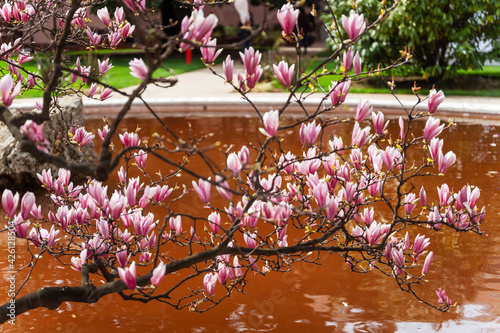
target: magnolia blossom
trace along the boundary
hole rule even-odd
[[[107,26],[111,25],[110,24],[110,16],[107,7],[104,7],[98,10],[97,11],[97,15],[100,20]]]
[[[150,280],[152,285],[156,287],[158,286],[165,275],[166,269],[166,265],[160,259],[160,264],[154,269]]]
[[[218,56],[219,56],[223,49],[216,50],[217,38],[213,39],[209,38],[209,40],[205,45],[205,46],[200,47],[200,49],[202,56],[203,61],[208,65],[212,65],[215,61]]]
[[[206,274],[203,280],[204,287],[206,295],[209,296],[213,295],[216,282],[217,282],[217,277],[216,275],[212,273],[207,273],[209,274]]]
[[[342,15],[342,24],[344,28],[348,35],[349,39],[356,39],[365,29],[366,25],[363,14],[359,15],[356,13],[351,13],[351,14],[348,19],[345,15]]]
[[[343,67],[345,72],[349,72],[352,66],[353,60],[353,50],[351,46],[347,51],[343,53],[342,64]]]
[[[434,119],[431,115],[427,120],[425,125],[423,134],[423,138],[426,142],[430,142],[433,138],[439,135],[442,131],[444,127],[444,124],[440,125],[440,120],[435,118]]]
[[[92,141],[94,139],[95,135],[90,132],[87,132],[84,127],[79,127],[81,128],[76,129],[75,133],[73,134],[71,142],[76,144],[82,147],[86,145]]]
[[[299,133],[301,142],[304,145],[310,145],[314,144],[317,140],[321,131],[321,124],[316,125],[316,121],[314,120],[308,124],[302,123]]]
[[[232,60],[230,55],[228,55],[223,63],[223,70],[226,80],[226,82],[232,82],[233,80],[233,71],[234,61]]]
[[[358,75],[361,73],[362,69],[362,63],[361,58],[359,52],[360,51],[356,51],[353,62],[353,69],[355,74]]]
[[[199,182],[197,183],[193,180],[192,182],[193,188],[198,195],[200,199],[203,203],[208,204],[210,200],[210,195],[211,185],[210,181],[211,177],[210,176],[207,180],[199,179]]]
[[[425,275],[428,273],[429,269],[433,259],[433,251],[431,251],[427,256],[424,262],[422,269],[422,274]]]
[[[429,113],[434,114],[437,109],[438,106],[445,100],[445,96],[443,92],[441,90],[437,93],[435,89],[431,89],[428,99],[428,109]]]
[[[149,70],[147,66],[142,59],[135,58],[129,62],[129,64],[130,74],[135,77],[139,79],[144,80],[145,79],[147,75]]]
[[[0,97],[2,104],[3,104],[8,107],[11,105],[14,99],[19,93],[20,92],[22,84],[20,80],[14,87],[14,81],[11,76],[7,73],[0,81],[0,91],[1,95]]]
[[[2,206],[5,212],[9,218],[14,218],[17,208],[19,200],[19,192],[14,195],[12,193],[9,189],[5,189],[2,195]]]
[[[389,119],[384,125],[384,115],[383,113],[379,111],[376,115],[375,112],[372,112],[372,120],[376,134],[381,135],[385,134],[385,132],[389,123]]]
[[[294,72],[295,64],[293,64],[289,67],[288,63],[286,62],[287,61],[281,60],[277,67],[274,63],[273,66],[274,72],[277,77],[281,83],[285,88],[289,88],[291,86],[293,78]]]
[[[135,260],[130,266],[125,268],[119,267],[117,268],[120,279],[125,283],[128,288],[128,289],[132,290],[136,288],[137,284],[136,285],[136,280],[137,272],[136,274]]]
[[[330,96],[333,107],[334,106],[344,102],[351,85],[351,80],[348,80],[343,82],[337,83],[332,82],[332,86],[330,88]]]
[[[368,118],[371,113],[372,113],[373,107],[370,107],[368,100],[360,100],[360,101],[357,106],[355,117],[355,120],[360,123],[367,118]]]
[[[264,128],[259,128],[259,131],[263,134],[268,137],[274,137],[277,135],[279,124],[279,111],[277,110],[267,111],[263,116],[263,124]]]
[[[111,65],[110,60],[108,57],[107,59],[102,61],[102,63],[100,59],[98,59],[98,64],[99,74],[101,75],[105,75],[110,69],[114,67],[114,66]]]
[[[299,14],[299,10],[297,9],[294,10],[293,5],[288,3],[282,6],[277,13],[277,18],[283,30],[284,34],[288,35],[292,34],[298,19]]]
[[[257,72],[262,56],[261,52],[259,51],[255,51],[253,47],[252,47],[245,49],[244,52],[239,52],[240,56],[245,68],[245,72],[247,77]]]
[[[108,87],[104,89],[104,86],[100,94],[100,100],[103,101],[111,97],[112,97],[113,93],[112,95],[113,90],[112,89]]]

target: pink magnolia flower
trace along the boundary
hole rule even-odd
[[[427,195],[425,190],[423,186],[422,186],[420,190],[419,195],[420,202],[422,207],[426,207],[427,205]]]
[[[344,28],[348,35],[349,39],[353,40],[357,38],[362,32],[364,32],[366,25],[363,14],[359,15],[355,13],[351,13],[351,14],[348,19],[345,15],[342,15],[342,24]]]
[[[308,124],[302,123],[301,127],[299,131],[300,140],[303,145],[310,145],[315,144],[318,138],[321,131],[321,124],[316,125],[316,121],[314,120]]]
[[[429,144],[428,149],[430,156],[433,161],[437,161],[439,157],[440,152],[442,152],[442,148],[444,144],[444,143],[443,139],[442,139],[435,138],[431,139]]]
[[[405,263],[405,259],[404,254],[402,249],[392,248],[391,255],[395,265],[398,267],[404,267]]]
[[[336,85],[332,81],[332,87],[330,87],[330,95],[331,101],[333,106],[337,106],[336,105],[344,102],[351,85],[351,80],[341,82]]]
[[[244,232],[243,237],[246,244],[249,248],[255,248],[257,245],[257,234],[255,233],[249,233],[251,234],[245,233]]]
[[[101,35],[97,33],[93,33],[91,29],[88,27],[87,26],[86,32],[90,42],[95,45],[99,45],[101,43],[101,39],[102,39]]]
[[[408,216],[411,215],[414,210],[416,206],[415,201],[416,197],[414,193],[409,193],[409,194],[405,196],[404,203],[405,214]]]
[[[110,24],[110,16],[107,7],[104,7],[98,10],[97,11],[97,15],[100,20],[107,26],[111,25]]]
[[[94,96],[97,91],[97,85],[96,83],[92,83],[88,93],[88,96],[92,98],[93,96],[94,98]]]
[[[235,174],[239,174],[243,167],[239,157],[236,153],[233,152],[228,155],[226,163],[228,168],[231,172]]]
[[[446,183],[439,187],[437,188],[438,192],[438,195],[440,203],[441,206],[445,206],[449,204],[450,198],[450,192],[449,187]]]
[[[405,130],[404,121],[402,117],[400,116],[398,121],[400,130],[400,134],[399,136],[400,140],[404,140],[405,136]]]
[[[253,89],[256,85],[260,78],[263,72],[261,65],[258,65],[253,74],[248,74],[247,72],[246,84],[249,89]]]
[[[443,92],[441,90],[437,93],[435,89],[431,89],[428,100],[428,109],[429,113],[434,114],[437,109],[438,106],[445,100],[445,96]]]
[[[158,286],[165,275],[166,271],[166,265],[160,259],[160,264],[153,270],[152,275],[150,280],[152,285],[156,287]]]
[[[344,71],[347,72],[349,72],[352,66],[353,60],[353,50],[351,46],[347,51],[343,53],[343,57],[342,66],[344,67]]]
[[[138,134],[134,132],[126,132],[122,135],[123,134],[119,134],[119,137],[122,143],[125,147],[131,147],[138,146],[140,143],[140,139]]]
[[[83,249],[80,253],[80,257],[72,257],[71,260],[72,267],[71,268],[76,271],[80,272],[81,270],[82,265],[86,264],[86,263],[88,256],[88,251],[87,249]]]
[[[144,169],[148,155],[147,153],[142,150],[138,150],[140,151],[134,154],[134,158],[137,164],[137,165],[140,169]]]
[[[137,284],[136,285],[136,280],[137,272],[136,274],[135,260],[130,266],[130,267],[125,268],[119,267],[117,268],[120,279],[125,283],[128,288],[128,289],[132,290],[136,288]]]
[[[288,88],[291,86],[293,78],[294,72],[295,64],[293,64],[289,67],[288,63],[283,60],[279,62],[278,66],[277,67],[274,63],[273,66],[274,72],[277,77],[283,86],[283,87]]]
[[[294,10],[293,5],[288,3],[282,6],[277,13],[277,18],[283,30],[284,34],[288,35],[292,34],[297,22],[299,14],[299,10],[297,9]]]
[[[210,181],[211,177],[209,177],[208,180],[199,179],[198,184],[193,180],[192,182],[193,188],[196,192],[203,203],[208,204],[210,200],[210,195],[211,185]]]
[[[7,73],[0,81],[0,91],[1,95],[0,97],[3,105],[7,106],[7,107],[11,105],[14,99],[19,93],[21,89],[21,81],[18,82],[14,88],[14,81],[11,76]]]
[[[120,267],[124,268],[127,264],[130,257],[130,255],[128,255],[128,252],[126,246],[124,246],[121,251],[116,252],[116,256],[117,262],[118,263]]]
[[[166,185],[160,186],[159,184],[156,188],[155,194],[153,195],[152,199],[157,202],[161,202],[165,200],[172,192],[174,189],[168,187],[168,185]]]
[[[438,157],[438,168],[439,172],[444,174],[451,165],[455,163],[456,159],[456,155],[451,151],[447,153],[443,156],[442,150],[441,152],[440,150]]]
[[[75,132],[72,138],[71,142],[76,144],[82,147],[86,145],[92,141],[94,139],[95,135],[91,133],[86,131],[84,127],[79,127]]]
[[[21,218],[18,214],[14,220],[14,230],[16,237],[21,238],[27,238],[28,232],[28,227],[29,227],[31,223],[29,221],[24,223],[23,223]]]
[[[426,122],[424,129],[423,135],[423,139],[427,142],[430,142],[430,140],[439,135],[442,131],[444,127],[444,124],[440,125],[440,120],[432,117],[431,115]]]
[[[12,13],[12,6],[8,3],[6,2],[1,9],[0,12],[1,17],[3,18],[5,22],[10,22],[10,18]]]
[[[385,235],[388,231],[390,227],[390,225],[381,223],[378,223],[374,220],[366,230],[366,233],[365,237],[367,241],[370,245],[374,245],[380,241]]]
[[[369,135],[370,129],[370,127],[368,126],[361,130],[361,129],[358,122],[356,122],[353,129],[352,136],[352,145],[357,147],[361,147],[362,146],[369,141],[370,137]]]
[[[328,186],[324,181],[320,181],[313,189],[313,194],[319,208],[323,208],[327,206],[328,192]]]
[[[370,107],[368,100],[360,100],[359,104],[358,102],[355,118],[356,121],[360,123],[361,122],[367,118],[368,118],[369,114],[372,113],[373,107]]]
[[[242,165],[243,168],[247,166],[249,163],[250,158],[250,154],[248,149],[246,146],[242,146],[242,147],[238,153],[238,156]]]
[[[135,77],[139,79],[144,80],[145,79],[147,75],[149,70],[147,66],[142,59],[135,58],[129,62],[129,64],[130,74]]]
[[[223,49],[221,49],[217,50],[216,47],[217,43],[217,39],[215,38],[213,39],[209,38],[207,43],[205,43],[205,46],[200,47],[200,49],[204,63],[211,65],[215,62],[216,58],[219,56]]]
[[[110,62],[110,59],[108,58],[102,61],[99,58],[98,60],[98,64],[99,74],[101,75],[105,75],[110,69],[114,67]]]
[[[154,216],[152,213],[148,213],[146,216],[142,216],[139,214],[135,215],[133,221],[135,234],[138,235],[145,237],[155,228],[157,222],[154,222]]]
[[[237,256],[234,256],[233,262],[233,266],[235,274],[236,277],[239,278],[243,276],[243,273]]]
[[[208,217],[209,226],[214,234],[218,232],[221,222],[221,218],[219,213],[217,212],[212,212]]]
[[[362,69],[362,62],[360,56],[359,51],[356,51],[353,62],[353,66],[354,72],[357,76],[358,75],[361,73]]]
[[[257,72],[258,67],[261,60],[262,54],[258,51],[256,51],[251,47],[244,50],[244,53],[241,52],[239,53],[245,68],[246,74],[247,77]]]
[[[416,236],[414,242],[413,251],[415,255],[415,257],[417,257],[424,253],[424,251],[428,246],[430,244],[430,240],[429,238],[425,238],[425,236],[420,234]]]
[[[277,136],[278,129],[279,125],[279,111],[277,110],[273,110],[266,112],[263,116],[263,124],[264,128],[259,128],[259,131],[263,134],[268,137],[273,137]]]
[[[147,0],[123,0],[123,3],[132,11],[143,10],[145,9],[146,1]]]
[[[387,128],[389,121],[385,122],[385,125],[384,122],[384,115],[383,113],[379,111],[376,115],[375,112],[372,112],[372,120],[376,134],[380,135],[384,134]]]
[[[223,63],[223,71],[226,78],[226,82],[232,82],[233,80],[233,71],[234,61],[232,60],[230,55],[228,55]]]
[[[209,296],[213,295],[216,282],[217,282],[217,277],[216,275],[212,273],[207,273],[209,274],[206,274],[203,280],[204,287],[206,295]]]
[[[182,228],[182,219],[180,215],[175,216],[177,217],[170,217],[169,224],[171,230],[174,231],[175,231],[176,234],[181,234],[183,229]]]
[[[107,134],[109,131],[109,127],[110,126],[106,125],[101,129],[103,130],[99,129],[98,130],[98,134],[102,141],[103,140],[104,140],[107,135]]]
[[[118,7],[115,9],[114,16],[118,24],[122,23],[125,19],[125,13],[123,7]]]
[[[436,293],[438,296],[438,303],[443,305],[448,306],[452,304],[452,302],[446,294],[446,292],[440,288],[439,287],[437,291],[436,289]]]
[[[113,92],[111,88],[107,87],[108,88],[103,89],[100,94],[100,100],[103,101],[111,97],[112,97],[112,92]]]
[[[19,198],[19,193],[13,194],[9,189],[5,189],[2,195],[2,206],[6,214],[9,218],[14,218],[18,206]]]
[[[429,269],[433,259],[433,251],[431,251],[427,256],[424,262],[422,269],[422,274],[425,275],[428,273]]]
[[[31,210],[34,204],[36,199],[34,194],[31,192],[26,192],[21,201],[21,216],[24,220],[28,220],[30,215]]]

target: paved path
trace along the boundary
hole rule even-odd
[[[231,113],[248,112],[252,110],[250,105],[238,94],[234,92],[229,84],[225,84],[223,80],[206,69],[202,69],[178,75],[178,83],[173,87],[166,89],[153,85],[149,85],[143,96],[148,103],[160,109],[162,113],[195,113],[213,111],[219,111]],[[459,117],[470,117],[500,120],[500,98],[480,97],[468,97],[448,96],[438,110],[445,110]],[[401,112],[401,106],[397,100],[389,94],[361,94],[349,93],[344,104],[351,109],[355,107],[361,99],[368,99],[375,110],[380,109],[396,112]],[[101,116],[105,114],[110,115],[118,110],[123,105],[125,98],[116,94],[111,98],[103,102],[84,98],[84,103],[88,116]],[[252,92],[248,94],[254,103],[263,109],[274,109],[280,106],[289,96],[285,93],[264,93]],[[35,103],[34,99],[15,99],[14,107],[25,109],[32,109]],[[416,97],[412,95],[400,95],[399,98],[404,106],[411,107],[416,102]],[[306,100],[305,105],[311,107],[317,107],[321,99],[321,94],[317,93]],[[132,113],[145,112],[140,106],[142,102],[137,99]],[[221,65],[214,68],[218,73],[222,73]],[[290,109],[298,110],[297,106],[292,104]],[[129,87],[124,91],[131,92],[134,87]],[[425,102],[421,107],[426,108]]]

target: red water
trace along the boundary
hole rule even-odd
[[[500,139],[493,134],[499,134],[499,128],[492,125],[460,124],[440,136],[445,139],[444,152],[453,149],[460,161],[447,172],[446,176],[435,179],[426,178],[426,187],[431,200],[437,198],[434,188],[444,182],[457,189],[466,184],[478,185],[482,191],[478,206],[487,206],[487,217],[483,227],[486,235],[461,234],[447,230],[428,234],[431,238],[430,250],[434,251],[434,261],[427,277],[428,283],[418,290],[424,298],[436,303],[437,299],[434,290],[438,287],[443,287],[458,306],[447,313],[438,312],[419,302],[409,295],[399,291],[394,281],[374,272],[363,275],[352,273],[337,255],[322,256],[321,266],[299,264],[294,271],[286,274],[270,273],[265,276],[250,276],[244,294],[235,294],[211,311],[201,314],[174,310],[165,304],[152,302],[147,304],[123,301],[118,295],[105,297],[95,304],[64,303],[56,310],[37,309],[19,316],[14,327],[7,323],[1,328],[7,332],[114,332],[120,330],[124,332],[306,332],[427,332],[431,331],[456,332],[500,331],[500,197],[499,154]],[[256,133],[260,123],[254,118],[215,117],[204,118],[189,117],[193,133],[209,134],[208,141],[220,140],[225,144],[233,144],[238,148],[249,140],[256,144],[262,136]],[[79,274],[67,268],[63,268],[51,258],[44,256],[34,270],[33,277],[24,289],[26,293],[45,286],[79,285]],[[183,135],[187,135],[187,120],[183,118],[165,118],[166,123]],[[1,233],[0,266],[5,280],[7,266],[6,235]],[[22,242],[18,242],[16,265],[20,266],[30,260]],[[149,127],[154,121],[140,121],[143,136],[161,130]],[[334,130],[336,135],[342,134],[347,140],[349,126]],[[1,301],[6,300],[7,282],[2,284]],[[135,129],[136,120],[130,120],[123,125],[131,130]],[[153,164],[152,158],[148,163],[151,171],[167,167]],[[94,130],[101,125],[101,121],[92,121],[87,126]],[[396,121],[392,120],[390,131],[397,133]],[[297,138],[288,145],[298,147]],[[18,284],[25,274],[18,273]]]

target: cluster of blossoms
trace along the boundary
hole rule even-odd
[[[271,270],[280,270],[309,251],[331,250],[330,244],[347,249],[341,253],[352,270],[362,271],[376,268],[396,278],[400,284],[423,279],[430,269],[435,252],[429,251],[430,239],[418,233],[414,238],[399,231],[409,224],[438,229],[445,226],[462,231],[479,231],[486,212],[477,206],[480,190],[468,185],[454,194],[445,183],[437,190],[440,203],[428,203],[426,188],[404,190],[402,185],[407,180],[432,173],[444,175],[457,159],[453,152],[443,152],[444,142],[439,136],[446,126],[433,115],[446,96],[440,91],[432,90],[428,98],[428,118],[422,132],[407,134],[411,122],[425,114],[408,114],[408,120],[399,119],[399,136],[388,141],[388,122],[382,112],[374,112],[368,101],[360,100],[352,120],[346,121],[352,128],[350,138],[332,135],[327,144],[321,144],[330,126],[316,117],[318,113],[289,125],[282,115],[284,110],[270,110],[262,115],[261,143],[251,147],[260,153],[252,159],[248,146],[225,154],[225,166],[206,177],[172,187],[163,184],[176,174],[188,169],[188,161],[168,176],[155,181],[146,171],[148,155],[163,145],[144,147],[137,132],[126,132],[117,136],[122,144],[126,166],[118,170],[118,183],[114,189],[92,178],[82,185],[73,185],[69,170],[60,169],[56,178],[49,169],[37,176],[50,195],[54,208],[43,215],[33,193],[27,192],[19,202],[20,194],[5,190],[2,195],[2,205],[17,237],[27,239],[29,244],[56,257],[63,263],[84,274],[86,265],[100,263],[100,270],[120,279],[127,288],[147,298],[170,272],[168,264],[178,262],[165,254],[178,247],[197,247],[209,255],[189,266],[196,271],[190,278],[200,277],[200,288],[192,292],[193,304],[209,301],[215,303],[217,282],[229,292],[243,281],[249,271],[265,274]],[[108,29],[108,35],[100,35],[89,28],[89,8],[81,7],[71,19],[72,33],[86,36],[89,48],[116,47],[136,29],[126,19],[126,11],[140,12],[145,10],[145,1],[123,0],[127,9],[118,6],[112,19],[106,6],[97,11],[97,16]],[[194,46],[200,46],[204,63],[211,67],[221,52],[211,35],[218,20],[214,14],[205,15],[201,5],[182,20],[180,49],[185,51]],[[0,46],[9,62],[9,73],[0,80],[1,102],[9,107],[24,85],[35,86],[34,77],[24,78],[19,66],[32,58],[16,42]],[[346,100],[351,84],[347,74],[352,68],[356,76],[362,73],[361,55],[349,47],[343,52],[340,66],[345,78],[332,83],[324,97],[332,102],[321,113],[334,109]],[[261,53],[251,47],[239,53],[245,73],[237,72],[234,86],[241,94],[253,89],[262,75]],[[79,57],[71,71],[71,83],[93,81],[93,75],[103,76],[113,67],[109,59],[98,61],[97,67],[83,66]],[[276,13],[286,39],[300,41],[294,32],[299,16],[292,4],[286,4]],[[49,152],[49,144],[44,136],[44,125],[28,120],[19,128],[41,151]],[[196,193],[207,214],[193,216],[175,211],[170,204]],[[27,3],[19,1],[12,5],[5,3],[0,14],[8,24],[13,19],[24,22],[33,15]],[[348,17],[342,16],[342,25],[349,39],[356,40],[367,29],[364,16],[353,13]],[[294,78],[299,80],[295,65],[282,61],[273,67],[275,75],[285,88],[293,91]],[[71,143],[81,148],[92,142],[96,135],[74,125],[68,133]],[[284,130],[297,127],[302,149],[286,151],[281,144]],[[130,75],[146,81],[152,71],[141,58],[129,61]],[[424,147],[427,157],[418,169],[408,162],[406,149],[410,147]],[[380,202],[387,205],[394,213],[391,223],[382,222],[382,213],[373,207]],[[226,82],[233,82],[233,60],[229,55],[222,65]],[[444,309],[452,305],[444,290],[438,289],[439,305]],[[289,246],[304,248],[290,257],[280,250]],[[104,100],[111,96],[112,89],[102,87],[99,99]],[[110,127],[98,129],[98,136],[104,141],[109,135]],[[141,176],[131,178],[129,170],[132,165],[136,166]],[[88,94],[91,98],[98,92],[97,84],[92,82]],[[152,207],[164,209],[164,219],[158,219]],[[221,196],[214,201],[212,186]],[[199,142],[191,143],[193,153],[197,149]],[[277,261],[270,261],[272,256],[280,257]]]

